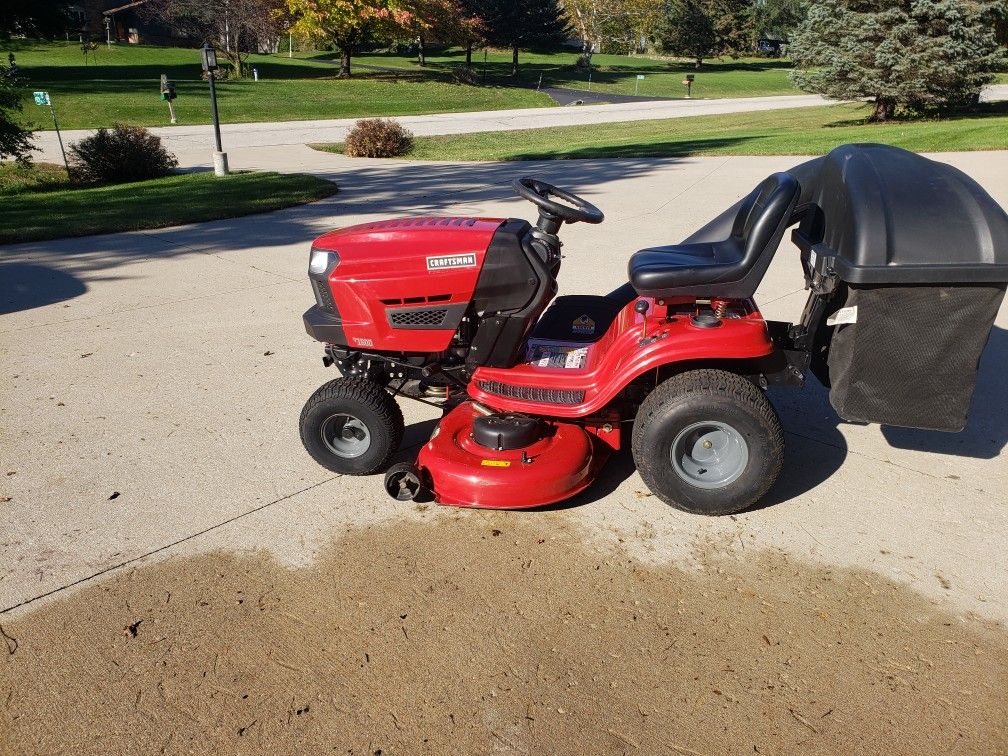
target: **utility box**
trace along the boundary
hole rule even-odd
[[[840,416],[847,420],[948,431],[963,430],[973,393],[979,360],[1004,297],[1008,275],[1008,215],[981,186],[957,169],[900,149],[879,145],[846,145],[823,157],[816,177],[801,198],[808,208],[792,238],[801,251],[807,281],[825,297],[825,315],[813,341],[812,370],[830,390],[830,401]]]

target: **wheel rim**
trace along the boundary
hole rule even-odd
[[[689,484],[706,489],[720,488],[728,485],[740,477],[746,468],[749,458],[748,446],[744,438],[735,428],[720,421],[701,421],[690,425],[680,431],[671,445],[671,462],[678,476]]]
[[[336,455],[343,458],[356,458],[367,452],[371,444],[370,434],[366,426],[360,419],[348,414],[335,414],[326,419],[320,430],[322,441],[329,450]]]
[[[413,471],[407,470],[400,470],[391,473],[386,477],[385,482],[386,491],[394,498],[400,501],[407,501],[415,499],[419,493],[421,486],[419,478]]]

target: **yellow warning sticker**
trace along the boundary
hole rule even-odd
[[[511,467],[511,461],[505,460],[497,460],[485,459],[481,461],[481,466],[496,467]]]

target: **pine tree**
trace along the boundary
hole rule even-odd
[[[735,57],[751,52],[755,43],[753,36],[753,7],[749,0],[672,0],[656,30],[656,41],[660,50],[669,54],[688,56],[694,59],[697,69],[701,68],[704,59],[724,55]]]
[[[701,68],[704,59],[717,54],[717,35],[713,16],[709,12],[709,3],[699,0],[680,0],[671,4],[656,31],[656,41],[660,50],[669,54],[689,56],[693,58],[697,69]]]
[[[789,50],[796,65],[791,78],[801,89],[838,99],[871,98],[874,102],[873,121],[892,119],[898,109],[918,113],[975,103],[983,86],[994,80],[994,72],[1005,64],[1005,54],[996,41],[994,22],[1005,8],[1002,0],[822,0],[811,5],[807,17],[792,36]]]
[[[754,30],[758,36],[767,36],[781,40],[788,40],[796,27],[803,21],[808,11],[810,0],[756,0],[754,7]]]

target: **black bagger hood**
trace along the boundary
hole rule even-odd
[[[813,179],[804,184],[800,202],[808,208],[796,234],[796,242],[819,246],[823,253],[835,256],[834,269],[843,281],[854,284],[962,283],[1008,281],[1008,216],[996,201],[970,177],[954,167],[897,148],[872,144],[840,146],[822,158],[796,167],[794,172],[813,172]]]
[[[951,431],[963,429],[974,389],[978,364],[1002,301],[1008,279],[1008,215],[984,189],[958,169],[894,147],[866,144],[841,146],[824,156],[798,165],[787,171],[801,183],[801,195],[791,220],[799,224],[793,235],[814,295],[825,298],[825,318],[818,326],[812,348],[812,370],[830,390],[830,401],[843,419]],[[726,236],[735,217],[736,204],[691,236],[686,242],[713,241]]]
[[[996,201],[970,177],[953,167],[889,145],[855,144],[838,147],[826,155],[797,165],[787,171],[799,181],[802,191],[792,219],[802,221],[798,232],[811,244],[822,244],[822,251],[835,256],[837,272],[850,283],[1008,282],[1008,216]],[[740,203],[736,203],[682,242],[716,241],[728,237]]]

